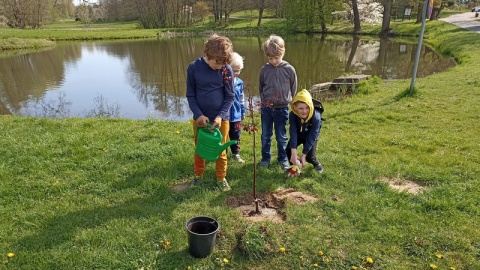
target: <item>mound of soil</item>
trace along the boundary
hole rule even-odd
[[[237,209],[242,213],[245,218],[254,221],[262,221],[269,220],[273,222],[282,222],[287,218],[283,210],[283,209],[287,200],[292,203],[300,205],[310,202],[318,201],[318,199],[293,189],[279,189],[274,192],[261,194],[257,194],[257,198],[256,201],[252,194],[235,196],[231,197],[226,200],[227,205]],[[258,206],[258,212],[257,209],[257,204]]]
[[[257,198],[255,199],[252,194],[246,194],[229,197],[225,202],[228,206],[238,209],[246,219],[253,221],[263,221],[268,220],[279,223],[285,221],[286,217],[283,209],[287,200],[291,203],[301,205],[319,200],[316,198],[290,188],[288,189],[278,189],[273,192],[261,194],[257,194]],[[177,192],[186,190],[189,186],[190,182],[183,182],[172,187],[172,190],[177,191]]]

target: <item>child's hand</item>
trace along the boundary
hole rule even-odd
[[[196,126],[199,127],[206,127],[208,122],[209,122],[209,121],[208,117],[207,117],[203,115],[199,117],[198,117],[196,121]]]
[[[292,153],[290,160],[290,161],[293,165],[297,165],[297,161],[299,160],[297,156],[297,155]]]
[[[216,126],[216,128],[220,128],[221,126],[222,118],[218,116],[214,119],[214,121],[212,125],[215,129]]]
[[[302,168],[306,166],[307,162],[306,159],[306,155],[303,154],[300,158],[299,161],[300,159],[301,166]]]

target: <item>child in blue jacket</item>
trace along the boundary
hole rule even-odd
[[[230,127],[229,136],[230,140],[237,140],[237,144],[230,145],[231,154],[233,159],[240,163],[244,163],[244,160],[240,156],[240,140],[242,128],[241,124],[245,117],[246,113],[244,103],[244,84],[243,80],[238,77],[240,73],[244,66],[243,57],[236,52],[234,52],[232,56],[232,60],[230,64],[232,68],[234,75],[234,90],[235,98],[232,106],[230,109]]]

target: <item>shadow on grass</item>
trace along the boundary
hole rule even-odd
[[[416,96],[418,92],[416,88],[414,87],[413,89],[407,88],[401,92],[399,94],[394,97],[395,101],[398,101],[404,98],[413,97],[415,97]]]
[[[99,206],[85,200],[86,209],[66,213],[58,212],[55,216],[43,219],[38,223],[42,224],[36,229],[34,233],[19,240],[18,245],[29,251],[39,251],[47,249],[52,249],[74,239],[77,235],[79,231],[99,227],[111,221],[118,219],[147,219],[152,217],[161,220],[172,220],[172,214],[179,204],[188,200],[195,200],[196,195],[189,192],[181,193],[173,193],[169,190],[161,187],[158,181],[163,181],[164,179],[153,177],[155,175],[162,175],[162,171],[166,170],[170,164],[163,164],[159,166],[152,167],[146,166],[136,170],[122,181],[111,183],[112,190],[135,190],[147,188],[147,196],[139,198],[132,198],[124,197],[126,200],[118,204],[112,203],[112,206]],[[108,194],[102,193],[94,196],[105,196]],[[92,190],[88,193],[92,196]]]
[[[60,245],[73,239],[79,230],[83,230],[100,226],[112,220],[118,219],[133,218],[137,219],[142,218],[146,218],[154,216],[164,220],[171,219],[171,214],[177,206],[177,204],[166,204],[159,200],[159,195],[156,193],[146,198],[136,198],[115,206],[109,207],[99,207],[57,215],[43,221],[40,229],[38,229],[34,235],[27,236],[19,241],[18,245],[23,247],[27,250],[34,251],[50,249]]]

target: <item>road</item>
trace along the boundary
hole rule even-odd
[[[479,33],[480,33],[480,14],[479,17],[475,17],[475,12],[466,12],[464,13],[452,15],[448,17],[439,19],[439,20],[447,22],[463,28],[472,31]]]

